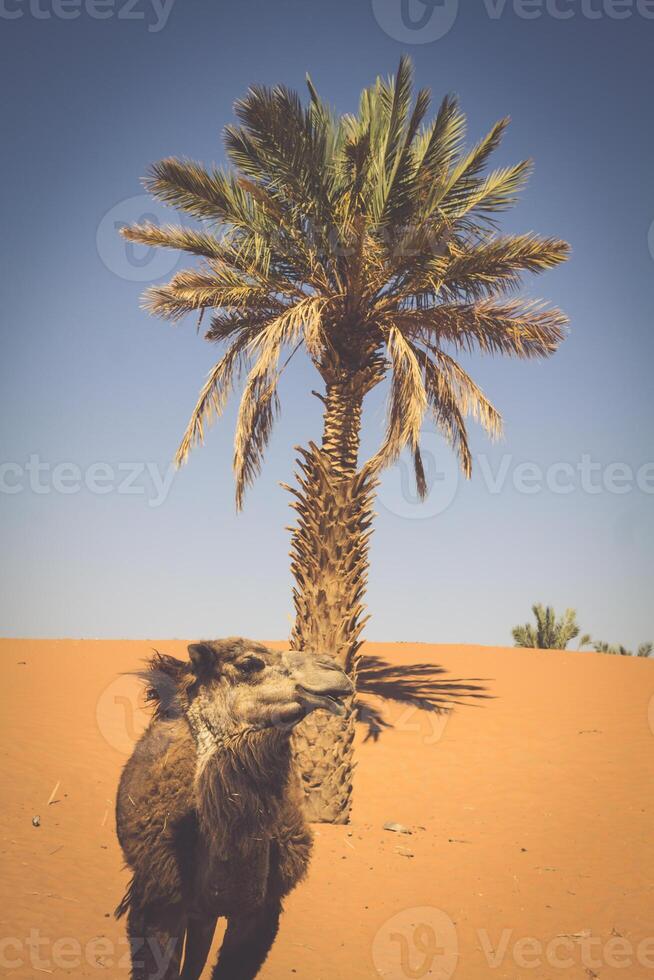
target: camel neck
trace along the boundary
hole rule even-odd
[[[273,826],[287,791],[291,765],[290,739],[287,733],[271,730],[242,732],[232,736],[225,736],[216,742],[215,749],[198,769],[196,776],[196,796],[201,826],[212,835],[219,829],[222,837],[230,837],[232,830],[240,835],[267,836],[267,829]]]
[[[288,776],[291,755],[289,733],[275,729],[247,730],[231,736],[225,736],[218,744],[217,756],[220,762],[219,770],[229,778],[229,774],[237,772],[252,780],[258,787],[268,783],[278,783],[281,776],[284,784]]]

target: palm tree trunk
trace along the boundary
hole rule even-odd
[[[365,623],[363,599],[367,580],[369,538],[372,531],[372,501],[377,481],[372,474],[357,470],[362,404],[365,387],[350,380],[327,384],[322,445],[300,450],[298,488],[289,488],[296,498],[293,505],[299,516],[292,532],[291,559],[296,585],[293,592],[296,617],[291,639],[291,647],[335,655],[355,684],[360,636]],[[345,717],[336,717],[321,711],[312,713],[294,732],[294,752],[305,796],[307,818],[316,822],[347,823],[351,806],[355,717],[355,696],[347,701]]]

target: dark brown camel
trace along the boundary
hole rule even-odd
[[[332,660],[295,652],[277,652],[240,637],[189,645],[190,663],[157,653],[143,675],[156,713],[123,771],[117,797],[117,835],[134,877],[116,914],[127,913],[134,980],[198,979],[206,962],[218,917],[227,917],[227,928],[212,980],[249,980],[256,976],[277,934],[282,899],[306,874],[313,838],[302,814],[289,743],[292,728],[308,713],[320,707],[342,714],[342,700],[352,694],[352,683]]]

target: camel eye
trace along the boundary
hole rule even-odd
[[[237,665],[239,671],[245,674],[251,674],[262,670],[265,666],[265,662],[256,656],[251,656],[241,661]]]

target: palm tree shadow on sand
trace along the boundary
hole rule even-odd
[[[357,670],[357,691],[359,695],[371,694],[388,701],[413,706],[425,711],[442,714],[451,712],[455,706],[479,707],[478,701],[493,699],[493,695],[487,693],[484,683],[489,678],[443,678],[448,672],[443,666],[434,663],[392,664],[377,656],[364,654],[360,659]],[[382,710],[359,697],[357,699],[356,720],[368,726],[365,742],[371,739],[376,742],[385,728],[393,728],[393,724],[385,720]]]

